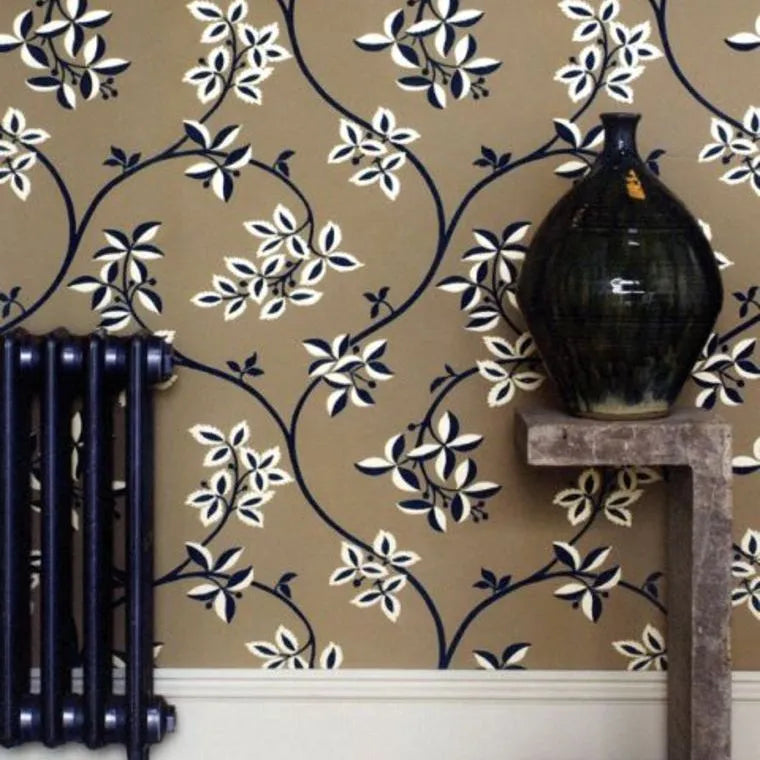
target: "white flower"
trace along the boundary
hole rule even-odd
[[[394,200],[398,197],[401,187],[400,181],[394,172],[402,168],[406,161],[406,154],[397,152],[378,160],[369,167],[359,170],[349,180],[359,186],[366,186],[378,183],[384,193],[390,200]]]
[[[732,590],[731,599],[733,606],[739,606],[746,603],[748,610],[760,621],[760,577],[756,576],[751,578],[746,578],[742,581],[741,585]]]
[[[634,67],[640,62],[645,62],[662,57],[662,52],[656,47],[647,41],[651,33],[651,26],[648,20],[629,29],[621,23],[615,22],[611,23],[611,35],[613,40],[621,46],[619,52],[626,67]]]
[[[587,42],[598,37],[602,30],[604,23],[610,23],[618,16],[620,9],[619,0],[604,0],[601,5],[597,14],[588,3],[575,0],[563,0],[558,6],[569,19],[581,21],[573,33],[573,42]]]
[[[594,503],[594,496],[599,490],[601,482],[599,471],[595,469],[587,469],[582,472],[578,478],[578,487],[564,489],[558,492],[553,499],[553,503],[567,510],[567,517],[571,525],[577,525],[589,519],[593,513]]]
[[[395,145],[406,145],[420,138],[420,134],[412,128],[396,127],[396,116],[387,108],[379,107],[373,117],[372,124],[374,130],[377,134],[381,135],[391,143]]]
[[[504,339],[493,336],[484,336],[484,341],[490,351],[497,359],[478,361],[479,374],[494,385],[490,390],[488,396],[488,404],[492,407],[502,406],[510,402],[518,389],[530,392],[538,389],[546,378],[541,372],[531,369],[514,369],[511,365],[533,355],[535,351],[535,345],[529,333],[523,333],[513,345]]]
[[[237,97],[247,103],[259,105],[262,103],[262,92],[258,85],[270,77],[272,72],[270,67],[263,68],[251,68],[245,69],[237,74],[234,81],[234,91]]]
[[[351,603],[361,608],[379,605],[385,616],[392,622],[396,622],[401,612],[401,605],[396,595],[405,587],[407,581],[406,576],[399,574],[376,581],[372,588],[362,592],[352,599]]]
[[[252,68],[264,68],[269,64],[283,61],[292,58],[291,54],[283,47],[275,43],[279,36],[279,26],[276,22],[257,29],[249,24],[239,24],[237,28],[240,41],[246,46],[250,48],[247,53],[247,59]]]
[[[356,44],[363,50],[372,51],[380,51],[390,47],[392,60],[400,67],[410,69],[416,69],[419,64],[418,57],[408,45],[400,46],[399,38],[405,36],[404,29],[404,10],[396,10],[387,15],[383,23],[383,33],[370,33],[363,35],[355,40]]]
[[[737,185],[748,181],[755,193],[760,197],[760,154],[750,159],[746,158],[740,166],[730,169],[723,174],[719,179],[723,182],[730,185]]]
[[[390,472],[393,484],[400,490],[413,493],[420,491],[420,480],[409,466],[401,466],[406,459],[405,450],[405,437],[399,434],[391,437],[385,444],[383,457],[376,456],[366,458],[356,463],[357,469],[366,474],[375,476]]]
[[[103,10],[93,10],[87,11],[87,0],[66,0],[64,18],[52,19],[42,24],[35,32],[39,35],[45,37],[56,37],[64,33],[64,48],[70,56],[75,57],[79,52],[84,42],[84,30],[94,28],[104,24],[110,19],[112,12]]]
[[[293,482],[293,478],[284,470],[278,467],[281,457],[280,450],[277,446],[260,452],[248,447],[242,448],[240,452],[241,463],[247,467],[246,473],[250,489],[254,492],[259,493],[267,491],[271,487],[278,487]]]
[[[16,156],[12,155],[15,151],[8,153],[4,163],[0,165],[0,184],[4,184],[8,181],[14,193],[22,200],[26,200],[31,192],[31,183],[25,172],[32,168],[36,162],[36,155],[33,153],[26,153]]]
[[[224,46],[219,46],[211,50],[205,62],[198,66],[192,68],[186,72],[183,78],[183,82],[191,84],[197,87],[197,96],[202,103],[207,103],[213,100],[222,93],[225,80],[225,73],[230,66],[231,58],[229,50]]]
[[[294,669],[305,669],[309,667],[308,663],[302,656],[303,648],[299,646],[298,639],[294,633],[283,625],[279,625],[275,633],[274,642],[264,641],[252,641],[245,644],[246,648],[254,655],[263,660],[262,669],[279,669],[283,668]]]
[[[383,32],[365,34],[355,39],[355,44],[363,50],[374,52],[388,50],[394,63],[405,69],[418,70],[421,75],[400,78],[397,83],[402,90],[426,92],[428,103],[437,108],[445,108],[447,101],[446,83],[456,99],[466,98],[476,85],[479,91],[473,96],[477,99],[480,93],[487,94],[481,87],[483,78],[503,65],[498,59],[484,57],[474,58],[478,44],[473,36],[466,33],[458,39],[459,30],[471,27],[480,21],[484,14],[482,10],[461,8],[459,0],[432,0],[420,4],[418,12],[414,13],[412,22],[408,25],[404,9],[399,9],[388,14],[383,23]],[[446,58],[452,79],[444,77],[444,82],[438,82],[438,70],[431,73],[425,62],[434,52],[440,60],[433,62],[436,66]],[[470,78],[480,80],[474,86]]]
[[[221,200],[228,202],[234,190],[234,177],[236,172],[248,164],[251,158],[252,152],[251,145],[231,151],[221,162],[215,157],[209,158],[192,165],[185,171],[185,175],[202,181],[211,187],[214,194]]]
[[[207,44],[215,44],[227,38],[233,25],[244,20],[248,12],[248,5],[246,0],[234,0],[229,4],[226,15],[218,5],[207,0],[196,0],[187,6],[192,15],[199,21],[207,23],[201,38],[201,42]]]
[[[250,587],[254,577],[254,570],[252,566],[237,571],[224,580],[220,575],[229,571],[241,557],[243,549],[239,547],[228,549],[215,561],[207,547],[199,543],[186,542],[186,547],[190,560],[199,566],[208,573],[206,582],[195,586],[187,592],[188,596],[203,602],[212,607],[219,618],[226,623],[231,623],[236,610],[235,597],[244,589]]]
[[[13,23],[13,30],[12,34],[0,33],[0,52],[8,52],[12,50],[19,49],[22,62],[30,68],[47,70],[48,66],[47,56],[39,45],[28,45],[29,40],[34,38],[35,34],[33,28],[34,18],[32,10],[25,10],[15,17]]]
[[[482,18],[484,12],[474,9],[459,9],[459,3],[452,0],[434,0],[434,18],[424,18],[416,22],[406,29],[407,34],[417,37],[426,37],[435,33],[434,44],[439,55],[446,57],[452,49],[456,36],[456,27],[468,27],[474,24]]]
[[[526,246],[521,243],[530,227],[530,222],[518,222],[508,226],[501,237],[487,230],[477,229],[472,232],[477,245],[466,252],[462,257],[463,261],[479,262],[492,260],[498,256],[503,259],[513,261],[521,261],[525,258]]]
[[[273,213],[271,222],[267,220],[251,220],[244,223],[244,228],[252,235],[262,240],[257,251],[258,257],[267,257],[279,251],[285,242],[289,254],[297,259],[308,259],[310,255],[309,245],[299,233],[303,226],[298,224],[294,214],[285,204],[278,204]]]
[[[732,563],[732,577],[742,579],[749,579],[757,575],[757,569],[760,563],[760,531],[748,529],[745,533],[740,543],[740,552],[735,553],[734,559]]]
[[[227,470],[218,470],[208,481],[207,486],[192,492],[187,496],[185,504],[200,510],[202,524],[207,527],[220,521],[230,505],[228,498],[230,494],[230,490],[234,485],[231,477]]]
[[[725,162],[729,158],[736,155],[743,156],[750,156],[756,153],[758,149],[753,141],[743,137],[736,138],[734,129],[728,122],[714,117],[711,122],[711,135],[715,141],[704,146],[699,155],[698,160],[703,163],[723,158]],[[745,115],[745,125],[747,132],[751,133],[751,128],[757,109],[751,107]]]
[[[80,91],[87,100],[94,100],[101,91],[100,76],[112,77],[122,72],[131,64],[123,58],[104,58],[106,51],[105,42],[101,36],[96,35],[83,46],[82,55],[86,69],[79,84]]]
[[[341,546],[341,558],[344,564],[332,572],[329,581],[330,586],[342,585],[349,582],[358,587],[364,579],[375,580],[386,577],[388,573],[387,569],[382,563],[368,559],[360,548],[344,541]]]
[[[626,668],[631,671],[638,671],[647,670],[651,668],[658,671],[665,670],[667,666],[667,652],[664,638],[660,631],[651,624],[647,624],[642,634],[641,642],[632,640],[622,640],[613,642],[613,646],[619,654],[631,659]]]
[[[398,550],[395,537],[388,531],[380,530],[373,541],[373,549],[376,555],[382,558],[390,565],[394,567],[401,568],[409,567],[421,560],[418,554],[409,550]]]
[[[605,80],[605,90],[610,97],[621,102],[628,103],[633,103],[633,89],[628,85],[642,74],[644,70],[644,66],[620,66],[611,70],[608,74]]]
[[[152,243],[161,225],[158,221],[138,226],[131,237],[119,230],[113,229],[104,230],[104,237],[108,245],[96,252],[92,259],[107,262],[119,261],[131,253],[134,258],[144,260],[152,260],[164,256]]]
[[[446,411],[438,419],[433,429],[434,441],[423,443],[408,452],[407,456],[413,460],[424,461],[435,457],[435,471],[440,481],[445,481],[454,474],[456,462],[456,454],[470,451],[480,445],[483,439],[482,435],[470,433],[461,433],[458,419],[452,412]]]
[[[742,380],[757,380],[760,376],[760,370],[752,358],[756,344],[756,338],[743,338],[731,348],[727,345],[719,346],[716,334],[712,334],[703,348],[700,359],[692,369],[691,375],[694,380],[703,390],[698,395],[694,403],[699,407],[711,409],[718,400],[728,406],[738,406],[743,400],[737,388],[732,386],[729,381],[736,380],[729,371],[733,370]]]
[[[554,80],[568,85],[568,93],[573,102],[578,102],[591,94],[596,80],[596,73],[602,62],[602,55],[597,45],[589,45],[580,52],[577,63],[572,63],[562,67],[555,73]]]
[[[339,132],[342,142],[333,148],[328,156],[328,163],[340,163],[350,159],[355,160],[362,156],[377,157],[387,154],[387,149],[384,144],[367,133],[358,125],[346,119],[341,119],[340,123]]]
[[[36,153],[24,153],[20,155],[16,144],[27,146],[32,146],[40,144],[49,139],[50,135],[42,129],[34,128],[27,128],[25,115],[18,109],[10,107],[6,110],[1,123],[0,136],[5,135],[11,140],[0,139],[0,185],[9,182],[14,193],[22,200],[26,200],[31,190],[31,184],[25,173],[36,164]]]

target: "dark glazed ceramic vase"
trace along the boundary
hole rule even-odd
[[[635,132],[639,114],[609,113],[601,116],[605,131],[605,147],[586,177],[557,202],[537,231],[527,253],[518,283],[517,299],[547,369],[571,414],[602,419],[626,419],[664,416],[684,384],[714,324],[722,303],[722,286],[714,254],[698,223],[682,204],[645,165],[636,151]]]

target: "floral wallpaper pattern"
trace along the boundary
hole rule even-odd
[[[508,435],[515,405],[557,404],[516,304],[515,283],[535,225],[558,195],[586,173],[602,146],[599,110],[641,109],[645,159],[701,218],[726,281],[725,310],[680,402],[719,412],[735,425],[734,657],[737,668],[760,668],[755,642],[760,627],[760,520],[755,512],[760,470],[756,344],[760,310],[750,224],[760,198],[760,101],[755,103],[760,41],[760,5],[742,0],[728,9],[697,0],[686,10],[674,0],[507,1],[395,0],[248,0],[118,4],[85,0],[10,0],[0,10],[0,81],[5,102],[0,128],[0,210],[5,253],[0,293],[1,328],[152,331],[175,344],[178,374],[160,394],[157,589],[161,665],[283,668],[406,667],[511,669],[527,667],[666,669],[663,520],[667,473],[645,466],[540,475],[520,463]]]

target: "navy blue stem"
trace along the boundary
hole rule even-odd
[[[226,381],[243,390],[254,398],[266,411],[271,418],[277,425],[284,439],[289,439],[289,429],[277,411],[261,392],[234,375],[207,364],[203,363],[175,350],[175,362],[177,366],[183,366],[189,369],[202,372]]]
[[[66,185],[59,172],[49,159],[40,150],[34,150],[37,158],[50,174],[60,193],[65,206],[68,229],[68,246],[60,267],[54,278],[40,297],[32,304],[15,317],[2,326],[0,333],[6,332],[36,312],[51,296],[59,286],[66,274],[76,253],[81,238],[77,230],[76,212],[73,201]]]
[[[741,122],[728,115],[713,104],[696,89],[682,70],[676,58],[670,43],[667,25],[667,0],[662,0],[658,6],[657,0],[648,0],[654,13],[665,56],[673,72],[678,80],[694,99],[710,112],[716,116],[729,123],[740,130],[744,130]]]
[[[739,324],[722,335],[718,337],[718,342],[727,342],[741,333],[749,329],[760,322],[760,314],[758,314],[748,320]]]
[[[316,637],[312,626],[308,619],[298,606],[289,598],[284,595],[277,592],[276,590],[254,580],[250,585],[286,604],[299,619],[307,630],[308,638],[306,646],[311,646],[311,652],[309,660],[310,667],[314,668],[316,649]]]

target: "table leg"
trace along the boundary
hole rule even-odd
[[[708,457],[694,469],[687,467],[671,467],[672,480],[670,485],[667,559],[668,614],[668,760],[730,760],[730,737],[731,675],[729,640],[731,574],[731,502],[730,481],[721,458]]]

